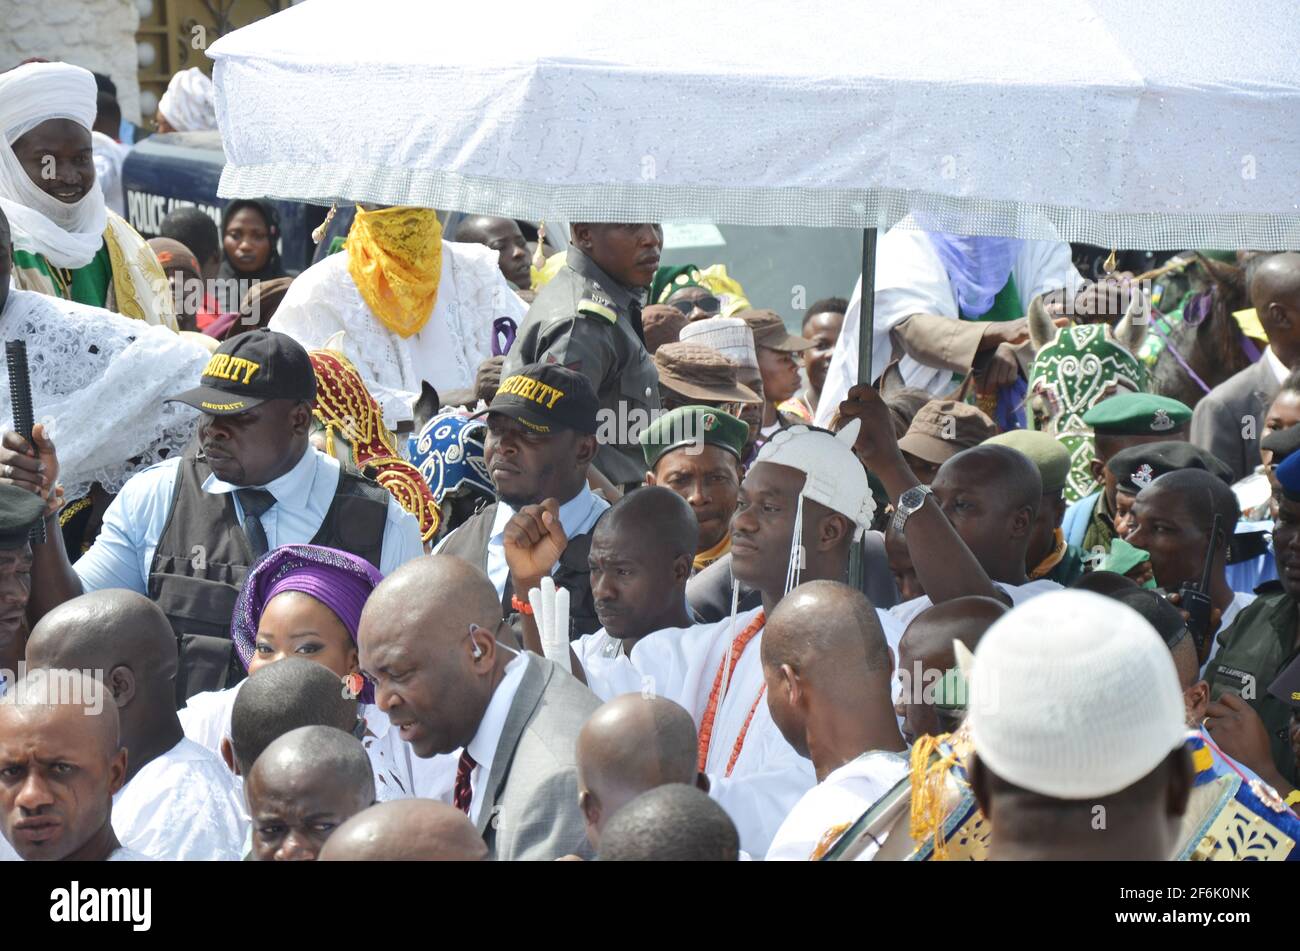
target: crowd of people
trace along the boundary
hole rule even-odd
[[[663,265],[661,225],[575,222],[562,251],[534,223],[469,215],[448,236],[435,209],[357,205],[330,212],[313,265],[290,274],[279,256],[280,225],[271,202],[231,200],[217,223],[195,207],[175,210],[147,242],[120,217],[120,165],[100,158],[121,111],[86,69],[37,61],[0,73],[0,330],[26,342],[36,425],[0,439],[0,857],[25,860],[759,860],[989,858],[1289,859],[1300,855],[1300,253],[1237,251],[1238,337],[1257,360],[1189,404],[1154,390],[1146,328],[1232,307],[1198,254],[1179,266],[1200,279],[1158,313],[1148,279],[1122,274],[1085,282],[1066,243],[935,234],[906,219],[879,239],[871,380],[858,380],[862,285],[803,307],[797,333],[721,265]],[[155,120],[161,134],[216,128],[210,79],[191,69],[173,79]]]

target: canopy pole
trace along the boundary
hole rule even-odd
[[[874,313],[874,293],[877,240],[877,230],[874,226],[863,229],[859,342],[858,383],[872,383]]]

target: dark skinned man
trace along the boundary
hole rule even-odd
[[[239,586],[256,557],[281,544],[310,543],[344,550],[367,560],[386,573],[423,552],[418,523],[382,486],[342,469],[337,461],[307,443],[316,381],[305,349],[284,335],[259,329],[227,341],[212,356],[196,388],[173,398],[201,410],[196,443],[185,453],[138,474],[128,481],[106,512],[99,538],[74,567],[70,565],[56,520],[47,516],[47,543],[33,545],[33,587],[28,616],[34,622],[57,605],[86,591],[118,587],[148,595],[165,611],[181,643],[177,699],[231,684],[244,676],[229,637],[230,620]],[[0,451],[0,474],[48,499],[59,469],[55,447],[39,426],[34,432],[35,449],[15,433],[5,433]]]
[[[1044,579],[1029,581],[1026,570],[1027,551],[1042,495],[1039,470],[1024,454],[1004,446],[977,446],[959,453],[942,465],[930,488],[946,517],[986,574],[1015,603],[1061,588],[1060,584]],[[923,596],[890,609],[903,628],[920,612],[934,602],[934,598]],[[929,580],[920,577],[923,588],[929,593]],[[912,551],[914,567],[921,567]]]
[[[779,404],[793,397],[800,386],[799,367],[796,356],[813,347],[812,342],[787,331],[781,318],[775,311],[750,309],[740,312],[738,316],[745,321],[753,334],[764,399],[763,414],[758,441],[760,446],[778,430],[798,422],[798,418],[782,412],[778,409]]]
[[[1068,543],[1060,526],[1067,507],[1064,491],[1070,468],[1070,454],[1063,444],[1047,433],[1031,430],[1013,430],[995,436],[985,441],[990,445],[1003,445],[1021,452],[1035,464],[1039,471],[1043,489],[1026,554],[1026,571],[1031,581],[1042,577],[1067,587],[1081,576],[1085,569],[1082,550]]]
[[[939,679],[956,665],[954,642],[959,641],[972,650],[986,630],[1009,609],[1001,602],[981,597],[964,597],[934,605],[921,612],[908,626],[899,644],[898,655],[898,672],[899,690],[896,696],[895,712],[902,720],[901,729],[908,746],[924,735],[938,736],[948,731],[941,722],[934,695]]]
[[[1216,614],[1203,643],[1197,645],[1201,668],[1212,663],[1220,645],[1213,633],[1230,628],[1240,612],[1257,599],[1253,593],[1232,592],[1225,573],[1228,550],[1240,511],[1235,494],[1224,481],[1201,469],[1181,469],[1159,476],[1137,494],[1132,507],[1133,528],[1125,539],[1128,543],[1149,553],[1155,583],[1178,604],[1181,585],[1200,583],[1207,553],[1213,550],[1208,594]],[[1217,537],[1212,533],[1215,515],[1222,519]]]
[[[699,526],[698,548],[693,561],[693,571],[703,570],[730,551],[730,522],[737,503],[740,481],[740,460],[748,434],[748,426],[735,416],[702,406],[687,406],[665,414],[644,430],[640,437],[648,469],[645,480],[647,486],[664,486],[685,499],[694,513]]]
[[[108,700],[104,686],[90,675],[76,671],[32,671],[0,698],[0,830],[14,853],[25,861],[138,861],[147,858],[121,846],[112,828],[111,813],[113,796],[125,782],[128,754],[119,742],[117,706]]]
[[[69,63],[27,63],[0,75],[0,118],[5,129],[0,148],[8,153],[0,171],[0,208],[11,222],[14,245],[14,283],[18,288],[104,308],[176,330],[171,296],[154,255],[141,236],[117,214],[106,209],[104,196],[96,181],[92,131],[97,111],[97,91],[93,74]]]
[[[696,771],[697,731],[689,713],[675,702],[659,697],[627,693],[614,698],[602,705],[581,728],[576,748],[580,804],[586,823],[588,841],[595,850],[600,850],[600,833],[611,817],[637,796],[656,787],[673,783],[696,785],[707,793],[708,779]]]
[[[858,427],[854,424],[838,437],[798,425],[775,435],[746,474],[732,524],[731,568],[738,582],[760,592],[760,604],[726,619],[681,630],[658,631],[641,640],[629,656],[604,660],[601,671],[587,670],[589,681],[601,697],[645,689],[681,703],[701,725],[699,768],[709,776],[712,794],[737,824],[745,851],[765,855],[776,828],[814,781],[812,767],[780,734],[763,699],[766,690],[761,659],[761,636],[767,615],[798,581],[845,578],[849,549],[871,520],[874,507],[866,475],[850,446]],[[970,555],[957,550],[958,540],[947,521],[934,526],[955,552],[945,560],[945,574],[966,564],[979,571]],[[892,628],[892,619],[882,615],[881,624]]]
[[[361,667],[375,687],[375,701],[418,757],[459,753],[450,802],[467,814],[488,845],[492,858],[550,860],[572,853],[589,858],[578,798],[574,752],[578,731],[600,701],[564,670],[530,652],[518,653],[497,642],[495,634],[503,625],[499,600],[491,582],[479,568],[453,556],[435,555],[410,563],[384,579],[366,603],[359,629]]]
[[[1300,785],[1297,766],[1290,739],[1291,707],[1266,689],[1300,653],[1300,623],[1296,607],[1300,592],[1300,454],[1291,454],[1274,471],[1279,485],[1274,497],[1279,507],[1273,530],[1273,546],[1278,572],[1277,586],[1261,590],[1260,596],[1238,615],[1234,624],[1217,635],[1218,652],[1204,670],[1211,687],[1211,702],[1223,703],[1225,695],[1234,694],[1253,708],[1267,731],[1273,762],[1279,774],[1292,786]]]
[[[1246,266],[1245,277],[1251,304],[1268,340],[1263,357],[1218,385],[1197,403],[1191,425],[1191,440],[1225,462],[1237,481],[1252,473],[1261,461],[1260,444],[1270,406],[1291,369],[1300,368],[1300,254],[1292,251],[1253,257]]]
[[[529,613],[528,592],[548,573],[570,593],[574,636],[592,633],[600,627],[592,598],[588,560],[593,527],[609,503],[591,491],[587,481],[588,469],[597,452],[597,399],[586,377],[570,369],[540,362],[504,378],[486,413],[488,429],[484,443],[484,460],[499,500],[476,513],[438,545],[435,551],[465,559],[486,572],[498,594],[506,616]],[[556,547],[549,562],[529,569],[527,576],[517,576],[507,558],[511,538],[539,530],[544,513],[555,521]]]
[[[602,837],[601,862],[624,861],[696,861],[711,862],[739,860],[738,830],[721,807],[698,789],[684,784],[666,784],[648,791],[630,802],[611,819]]]
[[[763,423],[765,399],[763,379],[759,367],[754,335],[748,323],[739,316],[729,317],[714,317],[693,321],[680,331],[680,342],[711,348],[736,364],[738,383],[757,396],[758,400],[752,403],[742,402],[735,414],[749,425],[750,433],[742,459],[744,466],[752,463],[756,455]]]
[[[27,632],[25,617],[30,585],[31,552],[28,543],[30,530],[42,516],[44,505],[39,497],[13,486],[0,486],[0,670],[14,671],[24,655],[24,638]]]
[[[346,821],[331,834],[319,854],[319,861],[481,861],[487,858],[487,847],[472,823],[455,807],[429,799],[411,799],[377,803]]]
[[[1106,465],[1110,458],[1123,449],[1146,443],[1174,440],[1186,441],[1192,411],[1177,400],[1153,394],[1124,392],[1104,399],[1083,414],[1083,422],[1093,429],[1094,437],[1093,459],[1090,465],[1092,476],[1103,486],[1098,491],[1071,504],[1065,514],[1062,527],[1067,542],[1080,548],[1095,566],[1109,551],[1110,543],[1115,534],[1113,520],[1116,513],[1115,482]]]
[[[141,594],[109,588],[75,598],[50,611],[32,631],[25,654],[29,670],[77,669],[103,671],[103,681],[119,713],[120,741],[128,754],[125,784],[114,796],[113,824],[122,844],[155,860],[240,860],[246,831],[238,794],[229,772],[216,755],[184,737],[175,709],[176,641],[169,622],[158,606]]]
[[[560,364],[588,378],[603,414],[612,424],[609,440],[603,441],[594,464],[616,486],[640,485],[644,470],[636,435],[660,404],[656,372],[645,346],[641,317],[646,292],[658,266],[663,239],[662,228],[656,224],[573,223],[565,266],[539,291],[526,316],[504,366],[503,376],[519,375],[523,367],[540,362]]]
[[[586,668],[601,669],[613,658],[626,657],[640,640],[657,630],[687,628],[693,623],[684,594],[699,531],[694,516],[684,501],[668,489],[646,486],[621,498],[597,523],[590,550],[591,589],[601,630],[583,636],[573,643],[571,663],[574,674],[586,682]],[[525,573],[536,570],[521,566],[529,559],[547,551],[547,546],[521,536],[518,544],[510,544],[506,556]],[[530,618],[528,647],[541,654],[540,638],[534,640],[535,627]]]
[[[499,253],[499,266],[503,276],[517,288],[526,291],[531,288],[530,258],[527,243],[517,222],[512,219],[490,216],[472,216],[464,219],[457,226],[455,241],[485,245]]]
[[[1007,860],[1085,859],[1167,860],[1175,853],[1180,820],[1187,807],[1192,781],[1191,757],[1185,749],[1184,700],[1174,662],[1163,640],[1140,614],[1116,601],[1085,591],[1060,591],[1021,605],[994,624],[980,640],[969,676],[967,727],[974,750],[967,768],[975,798],[991,826],[988,858]]]
[[[781,600],[767,624],[762,644],[762,659],[769,712],[786,740],[804,757],[812,761],[819,783],[802,797],[780,826],[766,855],[767,860],[806,860],[818,857],[862,813],[907,774],[907,761],[898,754],[905,749],[892,709],[889,684],[893,661],[875,609],[858,590],[838,582],[824,580],[805,582]]]
[[[244,787],[252,826],[252,859],[259,861],[314,861],[333,831],[375,802],[374,778],[369,759],[359,739],[329,726],[306,726],[290,731],[272,742],[253,764]]]

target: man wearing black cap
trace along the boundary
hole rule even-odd
[[[200,691],[218,689],[243,676],[228,636],[235,599],[249,567],[265,552],[282,544],[311,543],[344,550],[367,559],[386,574],[423,552],[418,524],[382,487],[342,468],[335,459],[310,447],[308,438],[316,380],[306,350],[284,334],[257,330],[223,343],[206,365],[199,386],[174,398],[201,411],[196,441],[184,455],[173,457],[131,478],[107,510],[99,538],[75,566],[70,565],[56,524],[50,516],[45,544],[35,544],[30,618],[34,623],[50,609],[87,591],[118,587],[149,595],[163,609],[180,641],[181,660],[177,680],[178,700]],[[58,462],[53,445],[41,431],[34,433],[35,453],[27,445],[0,460],[13,467],[13,481],[46,496],[57,478]]]
[[[640,485],[644,469],[634,421],[660,407],[656,369],[646,348],[641,314],[646,292],[658,268],[663,239],[662,228],[657,224],[573,223],[565,266],[538,293],[519,330],[517,341],[507,356],[502,376],[521,374],[525,365],[546,362],[566,367],[586,377],[597,395],[600,408],[619,422],[615,438],[601,445],[595,466],[616,486]]]
[[[587,483],[588,468],[597,454],[597,396],[585,375],[556,364],[539,361],[504,377],[488,409],[484,459],[499,500],[478,512],[448,536],[435,550],[462,558],[485,571],[501,597],[504,614],[531,613],[527,592],[549,573],[558,586],[569,590],[574,635],[592,633],[600,628],[591,593],[588,560],[593,526],[610,504],[592,492]]]
[[[0,670],[15,670],[17,662],[24,657],[23,623],[30,584],[31,551],[28,545],[29,532],[38,520],[45,506],[40,497],[15,486],[0,485]],[[5,685],[0,684],[0,694],[4,693]]]

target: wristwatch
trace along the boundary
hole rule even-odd
[[[926,497],[932,494],[932,489],[925,485],[916,485],[904,492],[900,497],[894,513],[892,525],[895,532],[901,534],[905,533],[905,523],[910,516],[924,505]]]

